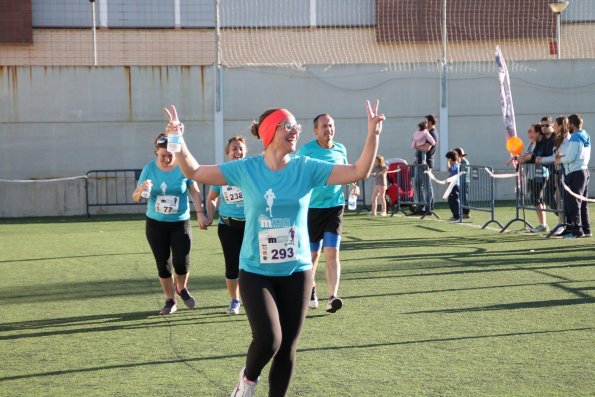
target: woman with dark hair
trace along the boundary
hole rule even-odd
[[[551,190],[550,195],[554,197],[550,201],[554,203],[556,208],[563,209],[558,213],[559,219],[558,224],[562,226],[565,222],[567,217],[562,204],[563,193],[563,189],[561,189],[561,176],[563,173],[563,166],[554,166],[557,153],[564,153],[567,149],[570,138],[570,132],[568,118],[563,116],[561,116],[556,118],[552,125],[555,133],[555,137],[554,150],[551,156],[536,158],[536,163],[541,164],[547,164],[550,168],[551,182],[550,181]],[[560,235],[565,230],[559,226],[555,232],[556,235]],[[547,118],[546,120],[541,120],[548,122]]]
[[[148,193],[146,217],[146,237],[154,256],[156,262],[160,283],[166,298],[165,305],[160,311],[160,315],[168,315],[177,311],[177,303],[175,299],[174,292],[181,297],[187,307],[191,309],[196,305],[195,300],[188,291],[187,286],[189,274],[192,233],[190,222],[189,195],[191,196],[196,209],[199,224],[202,229],[207,228],[207,219],[203,211],[203,205],[198,186],[195,182],[186,178],[178,166],[176,160],[176,155],[167,151],[167,138],[165,134],[161,134],[154,140],[155,148],[154,152],[157,158],[145,165],[141,173],[137,187],[133,193],[133,201],[140,202],[143,192]],[[175,279],[171,273],[175,273]]]
[[[344,185],[364,179],[370,171],[377,151],[384,115],[378,114],[378,100],[373,108],[367,100],[368,130],[362,153],[354,164],[335,164],[294,154],[301,129],[293,114],[286,109],[272,109],[265,112],[252,124],[251,132],[264,143],[263,153],[253,157],[217,165],[199,165],[189,151],[183,139],[178,163],[186,176],[200,182],[215,185],[237,185],[243,193],[246,220],[245,233],[240,255],[239,287],[242,300],[252,331],[252,341],[249,347],[245,367],[241,370],[238,383],[231,396],[252,396],[262,370],[272,360],[269,375],[269,397],[286,396],[293,373],[298,341],[306,314],[313,284],[312,265],[307,224],[308,207],[313,187],[326,185]],[[172,105],[171,113],[165,108],[169,118],[168,131],[181,134],[184,130]]]
[[[210,224],[213,220],[215,210],[218,201],[218,235],[223,251],[225,262],[225,271],[226,287],[231,298],[230,304],[226,311],[227,314],[240,314],[240,299],[238,282],[239,270],[239,257],[244,235],[245,222],[243,192],[236,186],[225,185],[223,186],[211,186],[207,199],[207,216]],[[229,161],[241,160],[246,157],[247,152],[246,143],[246,138],[240,135],[230,137],[225,148],[225,153]]]

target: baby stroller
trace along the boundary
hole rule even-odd
[[[388,184],[385,196],[388,205],[392,210],[392,214],[406,206],[410,207],[413,201],[414,193],[411,183],[411,170],[406,160],[398,158],[394,158],[386,161],[389,173],[387,175]],[[399,172],[390,172],[397,170]]]

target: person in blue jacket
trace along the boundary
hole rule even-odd
[[[590,135],[583,128],[583,120],[581,116],[577,114],[571,114],[568,119],[571,134],[569,142],[565,152],[559,151],[556,156],[556,162],[562,164],[564,169],[564,180],[566,184],[570,189],[572,193],[565,191],[564,202],[566,213],[568,217],[567,222],[569,225],[566,230],[561,234],[563,238],[591,237],[592,233],[590,225],[588,206],[588,202],[579,197],[588,197],[588,188],[590,175],[588,167],[591,153]]]
[[[180,168],[187,177],[199,182],[214,185],[237,185],[243,193],[246,221],[245,232],[240,257],[239,287],[243,305],[251,327],[252,337],[244,368],[240,371],[239,380],[231,396],[252,396],[263,368],[272,360],[269,373],[269,397],[286,396],[293,373],[299,336],[304,322],[313,283],[312,266],[307,223],[308,207],[313,188],[328,185],[340,185],[352,183],[366,178],[372,167],[377,151],[384,115],[378,113],[378,100],[372,107],[367,100],[368,130],[362,152],[355,164],[335,164],[294,154],[301,129],[293,114],[286,109],[270,109],[263,113],[257,122],[253,122],[250,131],[264,143],[264,151],[260,155],[218,165],[199,165],[189,151],[183,138],[179,161]],[[182,133],[183,129],[173,105],[170,113],[166,108],[169,118],[168,131]]]

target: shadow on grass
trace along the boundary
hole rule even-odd
[[[457,313],[482,311],[503,310],[510,310],[527,309],[542,308],[558,306],[565,306],[589,304],[595,303],[595,298],[591,297],[583,297],[579,298],[560,299],[540,301],[522,302],[518,302],[507,304],[502,304],[485,306],[470,308],[436,310],[434,310],[407,312],[402,314],[417,314],[440,313]]]
[[[341,280],[346,281],[365,280],[399,278],[424,277],[461,275],[466,274],[474,274],[504,272],[510,272],[559,269],[574,268],[590,268],[594,265],[590,263],[588,264],[582,264],[566,265],[562,264],[549,266],[529,267],[522,267],[514,265],[510,267],[503,268],[479,269],[452,270],[448,271],[416,273],[392,274],[386,274],[399,270],[403,270],[407,271],[420,269],[378,269],[370,271],[357,272],[366,274],[375,272],[382,273],[382,275],[362,277],[351,277],[350,274],[355,274],[350,272],[343,272]],[[452,269],[452,267],[437,266],[431,269]],[[502,266],[511,266],[510,263],[501,263]],[[544,261],[537,261],[541,264]]]
[[[589,287],[574,288],[568,287],[562,284],[573,284],[585,282],[591,282],[595,280],[582,280],[578,281],[568,281],[564,283],[556,282],[543,282],[529,283],[507,284],[490,285],[486,286],[455,288],[436,289],[417,291],[409,291],[377,294],[355,295],[342,295],[343,298],[347,299],[378,298],[404,296],[430,294],[439,294],[455,292],[476,291],[490,290],[506,288],[517,288],[543,286],[555,287],[584,298],[587,299],[593,299],[592,297],[583,291],[588,291],[594,289]]]
[[[0,300],[5,304],[16,304],[61,301],[68,301],[79,302],[90,299],[112,297],[122,297],[143,295],[160,290],[158,279],[156,275],[154,278],[123,279],[111,280],[98,280],[74,282],[53,282],[46,284],[31,284],[24,288],[20,286],[13,286],[0,288]],[[196,290],[216,290],[225,288],[224,276],[196,276],[191,283]]]
[[[566,329],[520,332],[495,334],[462,336],[457,337],[426,339],[399,341],[395,342],[362,344],[358,345],[334,346],[298,349],[298,353],[344,350],[367,349],[373,349],[407,345],[435,343],[459,341],[483,339],[500,338],[541,335],[575,332],[591,331],[595,328],[589,327],[573,328]],[[59,376],[80,373],[85,373],[108,370],[145,367],[162,365],[181,364],[222,360],[245,357],[245,353],[240,354],[233,354],[203,357],[185,358],[181,358],[170,360],[165,360],[131,363],[108,365],[75,369],[70,369],[0,377],[0,382],[24,379],[41,378],[51,376]]]
[[[147,255],[147,250],[142,252],[127,252],[111,253],[107,253],[88,255],[74,255],[53,257],[31,258],[27,258],[4,260],[0,260],[0,264],[7,263],[13,263],[26,262],[28,263],[38,261],[65,260],[72,259],[95,258],[109,257],[112,256],[120,257],[124,256]]]
[[[380,239],[368,240],[352,238],[349,234],[345,234],[341,242],[341,251],[372,249],[382,249],[393,248],[398,249],[428,247],[426,248],[445,247],[466,247],[476,245],[502,244],[541,241],[536,239],[535,235],[499,235],[493,236],[489,235],[485,236],[462,236],[452,235],[448,237],[435,238],[425,239],[421,237],[416,237],[406,238],[398,237],[386,239]],[[577,246],[573,246],[575,250]]]
[[[7,323],[0,325],[0,333],[14,332],[19,334],[7,335],[0,334],[0,340],[12,340],[50,336],[79,334],[112,331],[166,327],[185,325],[201,325],[217,323],[230,323],[240,321],[247,321],[245,315],[231,316],[224,313],[224,306],[187,310],[182,310],[171,316],[160,316],[156,310],[130,313],[116,313],[100,315],[69,317]],[[209,309],[219,309],[209,312],[204,311]],[[32,332],[38,330],[40,332]]]

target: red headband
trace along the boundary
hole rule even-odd
[[[278,125],[283,119],[288,118],[294,118],[292,114],[286,109],[278,109],[267,116],[260,124],[258,130],[259,135],[263,142],[265,150],[270,143],[273,139],[276,129]]]

